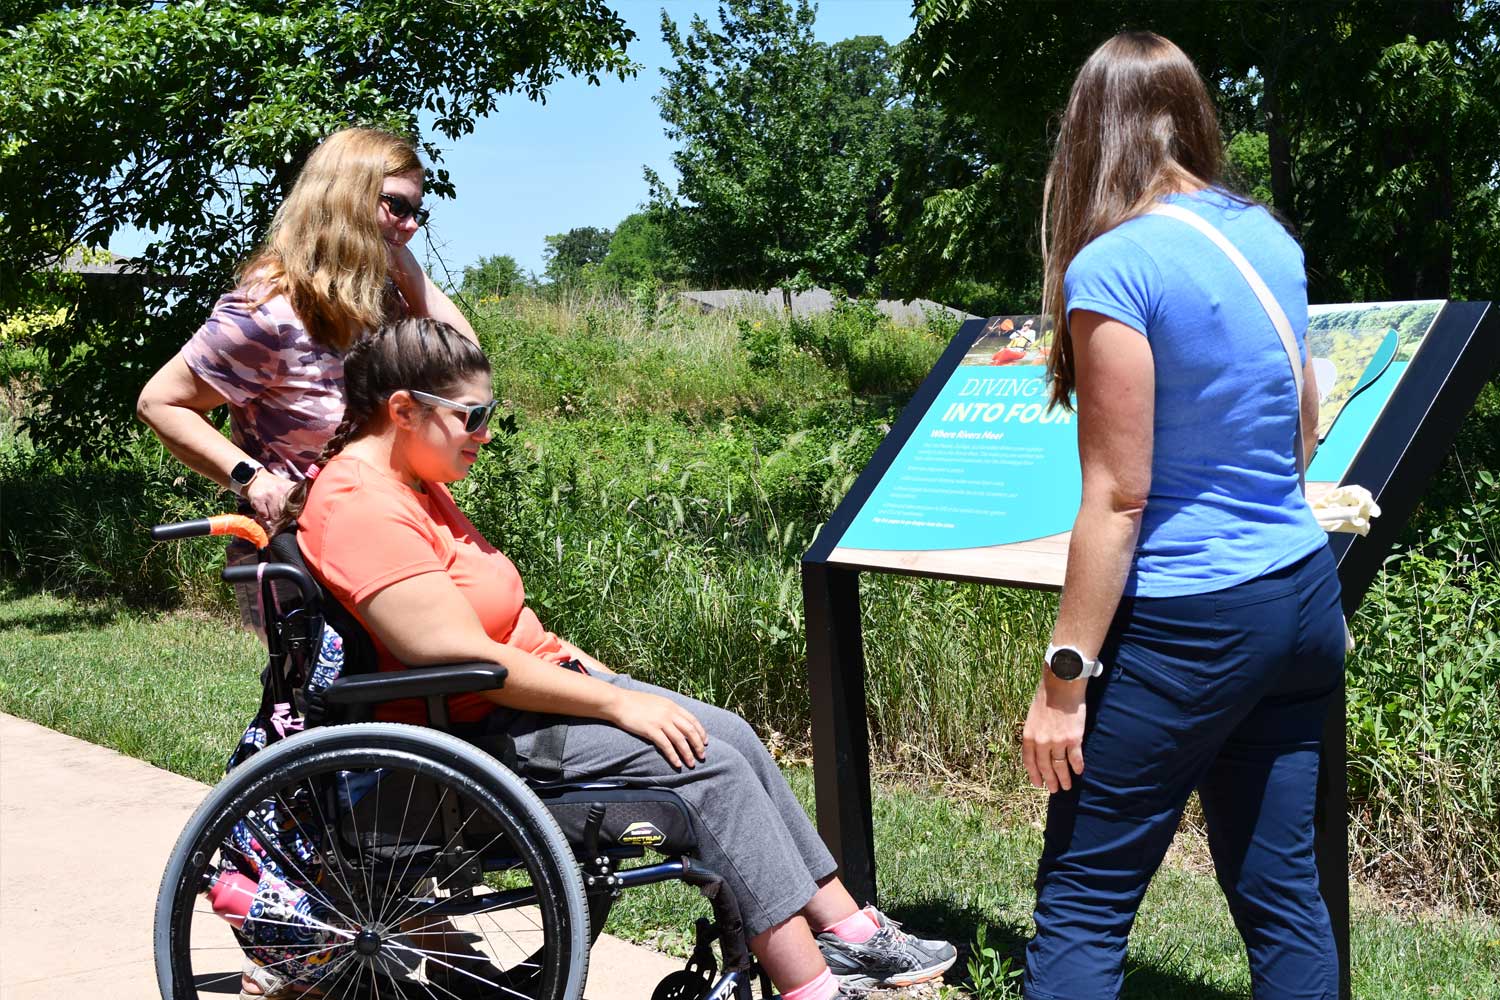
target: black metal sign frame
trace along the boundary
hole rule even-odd
[[[833,551],[985,324],[983,319],[966,321],[802,560],[818,825],[821,835],[840,864],[843,880],[858,900],[876,901],[876,874],[859,583],[860,572],[902,573],[954,580],[974,578],[831,561]],[[1344,478],[1368,487],[1383,510],[1367,536],[1332,535],[1329,542],[1338,563],[1345,614],[1352,617],[1413,512],[1482,388],[1500,365],[1500,311],[1492,302],[1449,302],[1443,307]],[[1325,723],[1316,812],[1316,852],[1321,884],[1337,939],[1343,997],[1350,996],[1346,696],[1341,686]]]

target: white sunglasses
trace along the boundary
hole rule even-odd
[[[406,390],[413,399],[426,404],[444,407],[466,413],[464,428],[466,433],[472,434],[487,426],[499,404],[497,400],[482,404],[466,404],[416,390]]]

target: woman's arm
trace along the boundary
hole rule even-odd
[[[171,359],[148,381],[137,400],[137,417],[152,428],[167,449],[188,467],[226,488],[231,470],[248,456],[207,421],[205,414],[228,402],[224,396],[193,372],[179,353]],[[278,517],[293,483],[263,468],[254,477],[245,491],[246,498],[264,522],[269,523]]]
[[[1154,417],[1154,367],[1149,342],[1140,332],[1098,313],[1078,309],[1070,317],[1075,359],[1082,499],[1071,537],[1063,591],[1052,643],[1076,647],[1090,660],[1097,657],[1117,608],[1129,572],[1150,487]],[[1071,787],[1071,772],[1083,772],[1084,681],[1060,681],[1045,667],[1023,733],[1023,761],[1033,784],[1054,791]]]
[[[601,719],[649,741],[673,767],[692,767],[705,756],[707,731],[691,713],[666,698],[641,692],[628,691],[586,675],[565,669],[489,637],[468,601],[445,573],[428,572],[393,583],[359,603],[357,610],[373,634],[404,664],[421,665],[470,661],[496,662],[508,670],[502,689],[484,693],[494,703],[521,710]]]
[[[1317,434],[1320,405],[1320,394],[1310,352],[1304,366],[1303,390],[1300,401],[1300,416],[1301,444],[1303,451],[1303,468],[1310,466],[1318,444]]]
[[[408,245],[392,250],[392,275],[413,316],[428,316],[450,325],[474,342],[478,342],[477,335],[464,315],[436,285],[421,267]]]

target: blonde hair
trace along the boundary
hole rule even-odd
[[[372,128],[349,128],[329,135],[310,155],[288,196],[276,212],[263,245],[240,269],[239,280],[265,284],[287,297],[311,337],[320,344],[342,352],[364,331],[378,328],[388,315],[389,252],[375,216],[385,178],[424,169],[412,142],[402,137]]]
[[[1090,56],[1074,81],[1045,181],[1042,214],[1042,251],[1044,260],[1043,313],[1050,320],[1054,335],[1048,362],[1052,405],[1070,409],[1076,377],[1064,284],[1067,269],[1080,250],[1093,239],[1149,209],[1151,204],[1186,181],[1223,188],[1223,145],[1215,110],[1204,81],[1187,55],[1171,41],[1150,32],[1123,32],[1106,41]]]

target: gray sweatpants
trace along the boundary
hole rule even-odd
[[[836,864],[762,742],[747,723],[734,713],[622,675],[596,675],[602,680],[630,690],[653,693],[677,702],[698,717],[709,735],[705,759],[692,768],[674,769],[652,744],[608,723],[586,719],[571,719],[561,761],[563,779],[570,781],[613,780],[632,785],[667,788],[678,794],[694,812],[700,834],[698,858],[726,878],[738,900],[749,936],[760,934],[802,911],[816,890],[818,882],[835,872]],[[523,712],[508,728],[523,772],[538,733],[556,721],[556,717]]]

